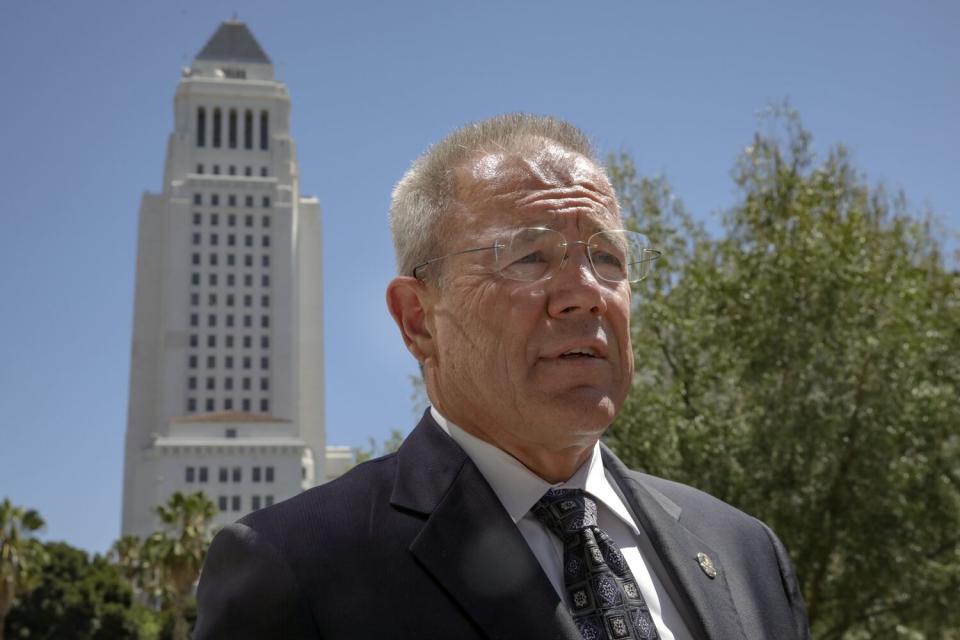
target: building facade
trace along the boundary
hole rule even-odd
[[[174,130],[168,140],[162,193],[144,193],[140,207],[132,353],[125,452],[122,534],[148,535],[160,526],[153,510],[175,491],[202,491],[220,507],[215,524],[222,524],[340,474],[353,460],[348,447],[326,447],[324,429],[321,216],[317,198],[300,196],[295,146],[289,135],[290,101],[285,84],[275,79],[273,65],[245,24],[234,20],[222,24],[183,73],[174,99]]]

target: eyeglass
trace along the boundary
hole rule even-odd
[[[422,269],[439,261],[454,256],[483,251],[494,251],[494,267],[501,276],[511,280],[532,282],[551,278],[559,272],[566,260],[570,246],[583,244],[596,277],[604,281],[619,283],[625,281],[632,283],[640,282],[649,275],[653,261],[660,257],[661,252],[651,248],[648,239],[641,233],[625,230],[605,230],[593,234],[585,241],[568,242],[561,232],[543,227],[512,229],[497,238],[492,246],[474,248],[456,252],[428,260],[414,267],[412,276],[419,278]]]

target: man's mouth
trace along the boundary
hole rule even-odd
[[[598,356],[594,350],[590,348],[580,348],[576,349],[573,349],[560,354],[559,358],[566,359],[593,358],[597,358]]]

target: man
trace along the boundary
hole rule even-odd
[[[630,333],[631,283],[643,278],[655,253],[640,234],[623,230],[614,191],[581,132],[556,119],[513,114],[470,125],[448,136],[415,163],[394,191],[391,218],[400,274],[387,287],[387,304],[412,355],[419,361],[432,407],[396,454],[365,463],[337,480],[250,515],[220,532],[210,548],[198,590],[197,638],[766,638],[785,640],[809,637],[804,605],[783,546],[764,524],[694,489],[627,470],[598,440],[622,407],[634,374]]]

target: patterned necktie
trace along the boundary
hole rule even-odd
[[[631,639],[653,640],[659,637],[649,611],[623,555],[609,536],[597,526],[597,504],[584,491],[577,489],[550,489],[531,510],[538,520],[559,537],[564,545],[564,581],[572,608],[572,615],[584,640]]]

